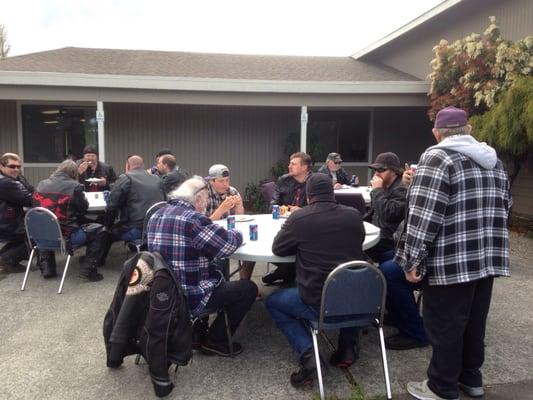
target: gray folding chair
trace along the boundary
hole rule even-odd
[[[22,285],[21,291],[24,291],[33,258],[36,250],[45,251],[60,251],[63,255],[67,254],[67,258],[60,285],[57,294],[61,294],[71,257],[71,251],[68,251],[65,240],[62,233],[59,222],[55,214],[46,208],[40,207],[36,207],[29,210],[25,216],[25,227],[31,250]]]
[[[387,395],[387,399],[392,399],[383,330],[383,319],[386,295],[386,280],[378,268],[364,261],[352,261],[340,265],[330,272],[324,284],[322,292],[320,312],[318,321],[308,321],[312,335],[319,383],[320,397],[324,400],[324,391],[318,347],[317,336],[323,330],[337,329],[351,327],[362,327],[375,326],[378,330],[379,334],[383,368]]]
[[[129,247],[135,248],[137,253],[140,253],[147,244],[147,228],[148,222],[152,215],[158,210],[163,207],[167,205],[167,202],[163,201],[152,204],[153,205],[146,211],[143,223],[143,227],[141,237],[141,239],[134,240],[125,242],[125,245]]]

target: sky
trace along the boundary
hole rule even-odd
[[[391,33],[442,2],[442,0],[261,0],[172,0],[0,0],[0,23],[6,27],[11,56],[71,46],[80,47],[244,54],[326,56],[348,56]]]

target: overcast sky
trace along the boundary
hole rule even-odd
[[[0,0],[0,23],[7,29],[8,42],[11,46],[10,56],[70,46],[80,47],[159,50],[197,52],[247,54],[338,56],[348,56],[387,35],[439,4],[443,0],[369,0],[193,0]]]

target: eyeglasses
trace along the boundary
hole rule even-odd
[[[9,164],[5,166],[8,168],[13,169],[21,169],[22,166],[21,165]]]
[[[338,165],[342,164],[342,161],[335,161],[334,164]]]
[[[195,196],[202,191],[208,188],[208,184],[207,183],[203,183],[205,184],[194,192],[194,196]]]

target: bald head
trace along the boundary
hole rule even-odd
[[[131,169],[144,168],[144,164],[143,160],[140,156],[134,155],[130,157],[129,157],[127,161],[129,169]]]

